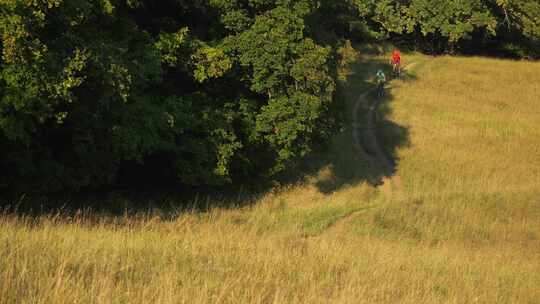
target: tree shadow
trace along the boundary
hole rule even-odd
[[[408,128],[400,125],[390,120],[395,99],[392,90],[402,84],[417,79],[414,74],[404,70],[400,79],[393,79],[385,90],[385,95],[381,98],[377,97],[376,88],[373,79],[377,70],[381,69],[388,75],[392,75],[392,69],[388,62],[378,57],[369,56],[362,58],[350,65],[350,72],[345,81],[341,84],[347,95],[348,127],[335,138],[326,156],[326,165],[329,171],[317,181],[316,185],[319,191],[326,194],[334,192],[342,188],[356,185],[365,182],[374,186],[382,185],[384,179],[396,175],[399,165],[398,149],[410,145]]]
[[[74,219],[83,217],[87,219],[108,219],[114,221],[131,218],[137,218],[158,217],[162,220],[174,220],[182,213],[197,213],[206,212],[216,208],[225,209],[235,209],[253,205],[264,196],[272,192],[275,184],[270,180],[263,180],[256,184],[244,184],[215,187],[166,186],[112,187],[106,189],[81,191],[72,193],[40,194],[24,195],[17,197],[0,197],[0,215],[8,214],[37,219],[43,216],[64,219]]]

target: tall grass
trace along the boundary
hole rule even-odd
[[[418,57],[409,59],[419,62],[413,80],[397,81],[382,110],[394,124],[385,124],[381,131],[387,151],[393,150],[397,125],[407,131],[409,144],[394,147],[398,173],[404,183],[401,195],[390,196],[367,182],[365,162],[354,151],[348,129],[336,137],[333,147],[326,156],[326,165],[302,184],[265,195],[252,205],[235,209],[214,208],[206,212],[185,212],[171,219],[153,214],[129,215],[117,217],[92,214],[27,216],[7,213],[0,216],[0,303],[383,303],[540,303],[540,72],[540,64],[474,58]]]

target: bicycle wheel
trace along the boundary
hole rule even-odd
[[[381,98],[383,97],[384,93],[384,83],[383,85],[382,83],[378,85],[377,94],[378,97]]]

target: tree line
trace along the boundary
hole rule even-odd
[[[345,38],[365,42],[391,41],[429,53],[473,53],[494,52],[516,57],[537,58],[540,53],[540,2],[533,0],[183,0],[0,0],[0,191],[28,191],[49,192],[98,188],[137,178],[189,185],[221,185],[254,178],[275,176],[330,137],[340,122],[336,71],[339,60],[338,48]]]

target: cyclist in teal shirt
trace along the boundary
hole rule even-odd
[[[377,92],[379,97],[382,97],[384,94],[384,88],[386,81],[386,76],[382,70],[378,70],[376,75],[377,87]]]

